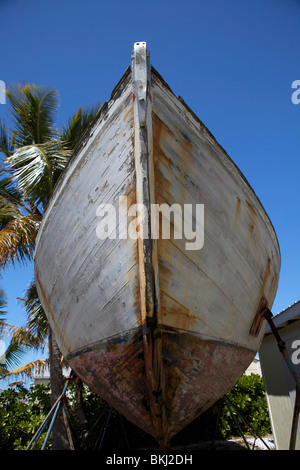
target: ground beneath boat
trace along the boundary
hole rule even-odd
[[[251,436],[245,436],[247,443],[247,445],[244,441],[242,437],[236,437],[231,439],[223,440],[216,440],[213,446],[212,442],[199,441],[199,442],[194,444],[182,447],[177,446],[172,447],[171,451],[184,450],[211,450],[215,451],[222,450],[250,450],[270,450],[275,450],[275,443],[272,435],[262,436],[263,442],[258,438],[256,439]]]

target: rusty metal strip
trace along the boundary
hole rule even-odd
[[[264,315],[267,311],[268,307],[268,303],[266,299],[263,296],[260,301],[259,306],[249,333],[253,336],[256,337],[258,336],[261,330],[262,325],[265,319]]]
[[[162,337],[161,330],[158,326],[160,313],[158,275],[158,266],[156,242],[151,239],[151,205],[154,201],[154,183],[152,121],[151,78],[150,58],[145,42],[135,43],[132,58],[132,67],[133,85],[135,152],[136,184],[136,196],[140,218],[140,235],[138,239],[140,295],[142,329],[143,333],[145,369],[145,377],[151,418],[155,434],[162,447],[166,447],[167,422],[166,415],[165,380],[162,357]]]

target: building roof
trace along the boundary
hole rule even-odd
[[[279,330],[285,327],[290,324],[300,320],[300,300],[299,300],[295,302],[295,303],[283,310],[272,318],[274,324],[278,329]],[[271,334],[271,329],[269,325],[268,325],[265,332],[265,336]]]

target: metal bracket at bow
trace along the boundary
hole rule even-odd
[[[133,85],[133,90],[134,98],[138,110],[139,122],[139,127],[145,127],[146,125],[147,106],[148,100],[150,96],[150,58],[148,50],[146,48],[146,42],[138,42],[134,44],[134,49],[132,55],[132,63]]]

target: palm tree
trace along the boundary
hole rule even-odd
[[[0,335],[6,334],[7,338],[11,340],[6,352],[6,361],[5,366],[0,371],[1,377],[25,375],[29,376],[33,368],[39,371],[43,368],[48,366],[48,359],[43,360],[39,359],[17,368],[11,371],[11,367],[18,365],[25,351],[34,349],[38,351],[47,347],[49,330],[48,322],[45,314],[39,299],[34,280],[26,289],[24,299],[17,299],[23,302],[27,319],[24,327],[19,327],[10,324],[5,321],[0,319]],[[0,302],[1,304],[1,295]]]
[[[12,128],[8,130],[6,124],[0,121],[0,150],[5,156],[4,165],[0,172],[0,268],[16,262],[31,261],[39,226],[59,177],[67,164],[73,151],[79,143],[85,132],[95,118],[99,104],[89,109],[80,108],[63,128],[56,129],[55,120],[59,105],[58,92],[48,87],[40,86],[34,85],[20,85],[6,91],[10,110]],[[40,303],[33,283],[26,292],[25,307],[30,314],[25,335],[23,330],[23,344],[28,344],[28,338],[43,339],[47,330],[49,345],[52,404],[62,392],[63,384],[61,355]],[[52,432],[52,441],[53,449],[63,449],[68,447],[62,418],[57,420]],[[15,335],[14,343],[18,342]]]
[[[5,350],[4,357],[1,357],[0,370],[0,377],[10,375],[9,369],[17,364],[25,351],[26,347],[28,346],[32,347],[33,345],[38,343],[34,337],[29,337],[27,331],[6,322],[5,318],[7,314],[7,297],[5,291],[0,287],[0,335],[1,339],[5,334],[8,339],[11,338],[9,345]],[[45,361],[40,360],[33,366],[37,367],[41,367]],[[40,341],[38,346],[42,345]]]
[[[3,289],[1,287],[0,289],[0,339],[2,336],[2,331],[5,317],[6,313],[7,302],[6,295]],[[4,345],[4,344],[1,339],[0,348],[0,376],[3,368],[2,366],[4,362],[5,358],[5,353],[3,349]]]

